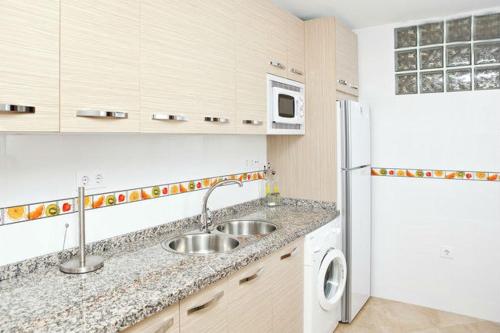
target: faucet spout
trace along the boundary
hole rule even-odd
[[[204,196],[203,199],[203,203],[202,210],[200,218],[200,230],[203,232],[210,232],[209,228],[211,223],[211,222],[208,216],[208,212],[207,203],[210,196],[215,189],[221,186],[233,184],[238,184],[240,188],[241,187],[244,186],[242,182],[238,180],[233,180],[229,179],[227,180],[223,180],[211,186]]]

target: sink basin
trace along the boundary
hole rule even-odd
[[[236,236],[261,236],[266,235],[273,232],[277,229],[276,225],[270,222],[263,220],[253,219],[241,219],[237,220],[230,220],[225,222],[215,228],[220,232]]]
[[[165,241],[162,245],[166,250],[174,253],[199,255],[218,253],[225,253],[234,250],[240,245],[238,240],[227,235],[203,233],[198,234],[187,234]]]

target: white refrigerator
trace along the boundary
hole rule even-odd
[[[345,292],[342,301],[342,322],[350,323],[361,309],[370,296],[371,288],[371,150],[370,113],[369,108],[353,101],[342,100],[337,102],[337,205],[339,209],[343,227],[343,248],[347,263],[347,280]]]

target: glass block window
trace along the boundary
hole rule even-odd
[[[468,16],[430,22],[404,27],[399,27],[394,30],[395,66],[395,93],[398,95],[469,91],[478,90],[500,89],[500,13],[488,13],[483,15]]]

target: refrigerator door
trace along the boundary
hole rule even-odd
[[[342,135],[342,168],[349,169],[369,165],[371,162],[370,135],[371,137],[370,126],[370,112],[368,107],[363,106],[357,102],[344,100],[346,101],[340,101],[341,118],[340,116]]]
[[[344,191],[342,200],[343,206],[344,240],[344,249],[346,256],[348,268],[348,278],[346,288],[346,293],[343,302],[343,307],[342,322],[351,322],[369,298],[371,291],[371,175],[371,169],[369,166],[348,170],[342,171],[342,180]]]

